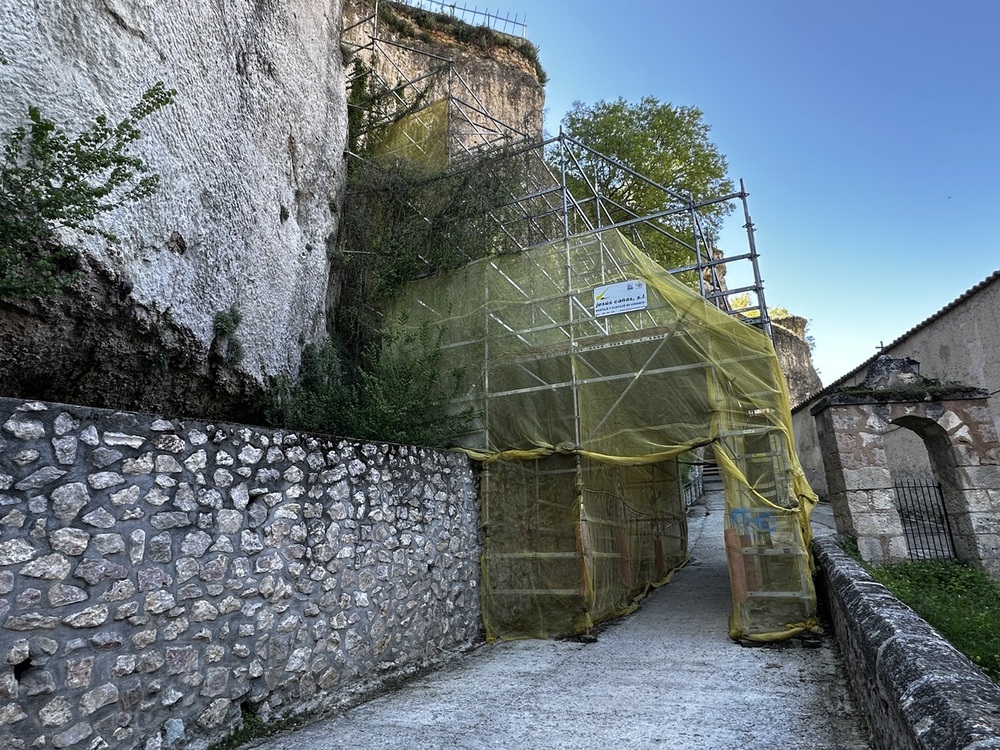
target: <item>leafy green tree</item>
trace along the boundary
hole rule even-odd
[[[755,303],[751,308],[751,301],[749,293],[734,295],[730,300],[730,305],[733,310],[738,311],[742,311],[743,316],[754,318],[759,317],[760,312]],[[785,307],[781,306],[768,306],[768,314],[771,319],[778,319],[792,317],[792,313]]]
[[[656,186],[592,153],[592,149],[656,183],[697,202],[719,197],[734,192],[733,183],[727,176],[727,160],[709,139],[709,126],[702,121],[702,111],[693,107],[670,105],[648,95],[635,104],[621,98],[612,102],[600,101],[590,106],[577,101],[562,122],[563,132],[588,147],[569,146],[568,164],[579,165],[583,177],[573,177],[570,170],[569,187],[578,200],[590,199],[596,192],[607,199],[604,204],[614,222],[626,221],[634,215],[647,216],[679,207],[683,202],[673,199]],[[647,226],[636,226],[634,233],[651,256],[668,269],[693,264],[696,256],[683,244],[694,245],[694,232],[690,212],[684,211],[658,220],[659,224],[677,239],[672,239]],[[703,232],[713,246],[723,219],[733,209],[730,202],[703,207],[700,211]]]
[[[58,230],[68,229],[117,243],[117,237],[95,224],[97,217],[122,205],[148,197],[159,188],[159,176],[151,173],[142,159],[129,153],[127,148],[140,137],[139,121],[172,101],[175,93],[159,82],[146,91],[124,119],[113,125],[102,114],[80,135],[72,137],[32,106],[28,111],[28,123],[8,133],[0,161],[0,298],[26,297],[58,293],[76,278],[79,248],[63,243]]]

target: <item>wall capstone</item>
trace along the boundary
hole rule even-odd
[[[962,748],[981,750],[1000,750],[1000,688],[950,644],[938,632],[895,597],[846,554],[832,539],[814,539],[813,546],[821,585],[818,589],[825,592],[834,629],[857,703],[864,710],[877,747],[886,750],[958,750]]]

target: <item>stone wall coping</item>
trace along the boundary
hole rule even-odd
[[[813,417],[828,408],[837,406],[894,404],[898,403],[915,404],[930,402],[957,401],[982,401],[986,404],[990,393],[985,389],[971,386],[955,385],[955,387],[935,386],[932,393],[918,386],[908,389],[888,389],[884,390],[866,389],[844,390],[832,392],[815,401],[810,408],[809,412]]]
[[[1000,688],[917,614],[876,581],[831,538],[819,538],[812,543],[819,574],[836,626],[836,635],[854,691],[876,692],[876,696],[856,695],[858,705],[864,708],[877,748],[918,748],[922,750],[1000,749]],[[873,716],[872,704],[880,705],[885,713]]]

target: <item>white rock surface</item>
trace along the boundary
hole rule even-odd
[[[207,347],[213,336],[212,315],[236,305],[244,318],[236,334],[247,352],[242,366],[255,378],[295,368],[302,342],[323,337],[328,277],[326,241],[335,232],[336,218],[329,205],[339,203],[343,183],[346,112],[340,44],[341,0],[228,0],[224,2],[163,3],[152,0],[8,0],[0,6],[0,49],[10,64],[0,67],[0,133],[23,123],[28,105],[38,105],[43,114],[75,133],[101,112],[118,121],[150,85],[161,80],[178,92],[175,102],[142,123],[143,136],[134,148],[161,176],[161,189],[154,197],[108,215],[106,225],[123,240],[118,247],[87,238],[88,252],[133,284],[132,296],[143,305],[169,311],[174,321],[192,330]]]

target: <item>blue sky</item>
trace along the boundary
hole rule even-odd
[[[995,0],[805,2],[801,0],[713,1],[635,0],[601,1],[503,0],[489,11],[524,17],[548,75],[546,127],[553,133],[572,103],[654,96],[662,101],[701,108],[713,141],[728,158],[731,178],[746,180],[768,305],[780,305],[808,319],[816,344],[814,360],[826,384],[873,355],[879,343],[893,340],[1000,267],[1000,3]],[[741,216],[733,216],[720,244],[729,252],[746,246]]]

